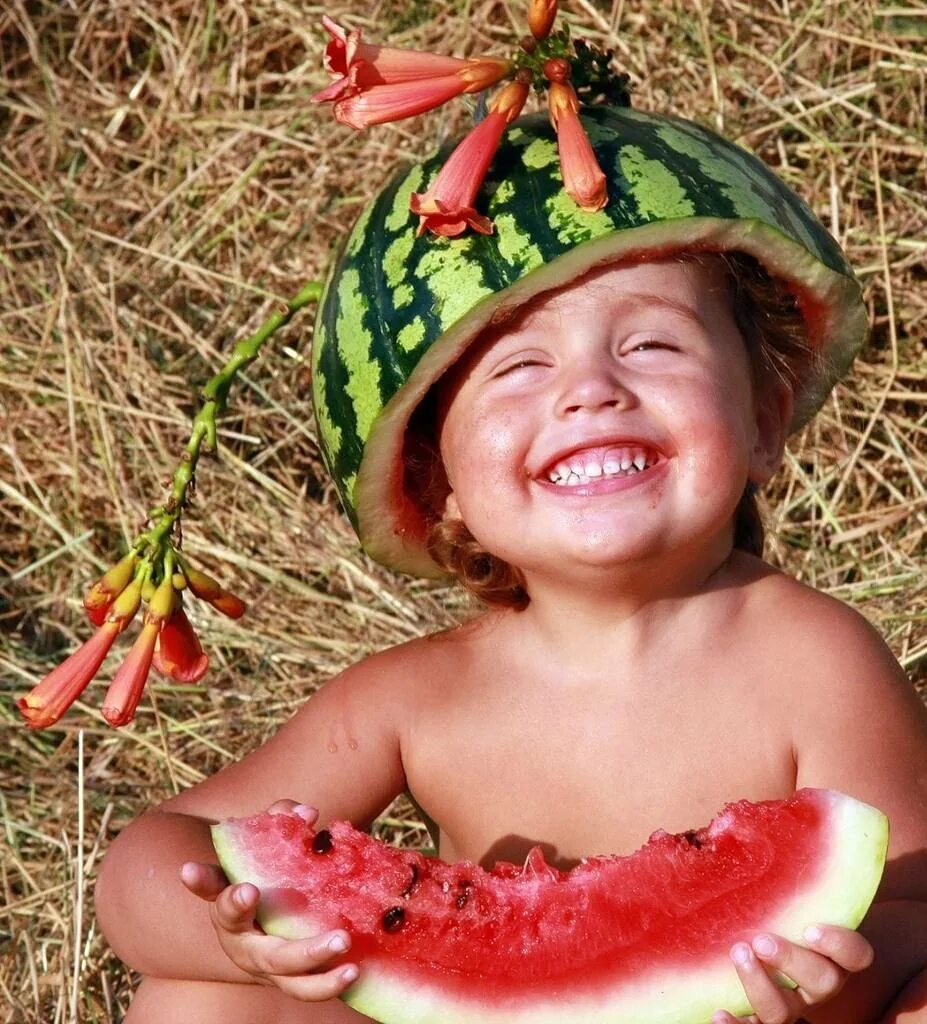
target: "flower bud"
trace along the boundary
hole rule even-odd
[[[165,576],[149,602],[145,617],[145,622],[161,623],[170,617],[174,607],[174,592],[172,576]]]
[[[131,551],[110,568],[101,578],[94,583],[83,599],[83,605],[91,621],[96,625],[101,625],[105,621],[108,608],[119,594],[125,589],[133,575],[138,559],[136,552]]]
[[[120,633],[131,622],[138,610],[142,597],[142,585],[138,579],[133,579],[113,603],[105,620],[109,623],[117,623]]]
[[[206,601],[228,617],[236,619],[241,617],[246,609],[245,603],[235,596],[220,586],[216,580],[184,563],[183,570],[190,589],[196,597]]]
[[[528,25],[535,39],[542,40],[548,36],[553,26],[557,12],[557,0],[530,0],[528,15]]]
[[[562,58],[550,58],[544,62],[542,67],[543,73],[549,81],[561,83],[569,81],[571,74],[571,67],[569,62]]]

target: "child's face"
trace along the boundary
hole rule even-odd
[[[768,416],[754,400],[749,357],[732,315],[721,268],[668,261],[605,269],[582,282],[541,299],[511,327],[477,343],[444,384],[441,395],[440,450],[451,488],[446,514],[459,515],[485,549],[528,573],[610,566],[653,557],[693,544],[716,550],[730,534],[733,515],[748,478],[762,483],[772,474],[782,452],[782,416]]]

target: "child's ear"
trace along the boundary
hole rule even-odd
[[[782,459],[794,406],[793,388],[783,381],[777,380],[766,384],[756,403],[756,430],[753,450],[750,462],[750,479],[757,484],[766,484],[777,471]]]
[[[460,509],[454,492],[450,491],[446,497],[443,516],[444,521],[455,519],[461,519]]]

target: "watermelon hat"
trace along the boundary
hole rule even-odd
[[[358,128],[419,113],[458,95],[509,79],[469,134],[395,176],[362,212],[330,270],[317,314],[312,357],[314,406],[324,458],[367,554],[394,569],[428,577],[444,575],[427,552],[428,517],[405,487],[404,442],[410,418],[431,387],[495,318],[606,263],[655,259],[680,251],[741,251],[754,257],[795,296],[815,358],[814,367],[799,380],[791,431],[806,423],[853,360],[867,333],[868,320],[859,285],[840,247],[801,198],[756,157],[707,128],[681,118],[630,109],[626,77],[609,71],[610,55],[569,37],[568,31],[550,34],[557,3],[532,0],[528,14],[532,34],[511,61],[488,58],[459,59],[370,45],[327,18],[326,64],[334,82],[314,99],[333,102],[335,119]],[[548,94],[548,112],[518,116],[532,87]]]

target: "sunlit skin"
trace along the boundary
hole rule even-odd
[[[927,1020],[927,714],[886,645],[856,612],[732,547],[732,518],[745,484],[766,482],[780,462],[791,402],[786,389],[752,383],[751,366],[719,275],[712,269],[669,262],[612,268],[535,302],[528,313],[477,343],[441,388],[440,448],[451,489],[445,514],[461,517],[486,548],[523,570],[531,602],[525,611],[486,611],[465,626],[383,651],[347,669],[308,700],[276,735],[246,757],[142,816],[115,840],[101,869],[96,895],[99,922],[116,953],[146,977],[127,1017],[129,1024],[194,1020],[201,1024],[362,1021],[332,998],[350,983],[329,965],[337,933],[298,942],[269,938],[254,927],[255,886],[226,884],[211,850],[207,822],[300,803],[310,820],[345,818],[364,826],[406,788],[435,823],[439,854],[446,859],[519,860],[538,842],[560,867],[592,853],[631,853],[659,826],[677,832],[705,824],[728,800],[785,798],[802,785],[836,788],[882,808],[892,821],[889,863],[876,902],[858,934],[821,922],[821,936],[802,948],[770,935],[775,952],[761,957],[759,937],[738,971],[762,1024],[807,1020],[814,1024],[925,1024]],[[638,443],[655,457],[641,473],[562,488],[545,476],[563,453],[612,447]],[[780,968],[800,984],[796,993],[777,988],[767,968]]]

